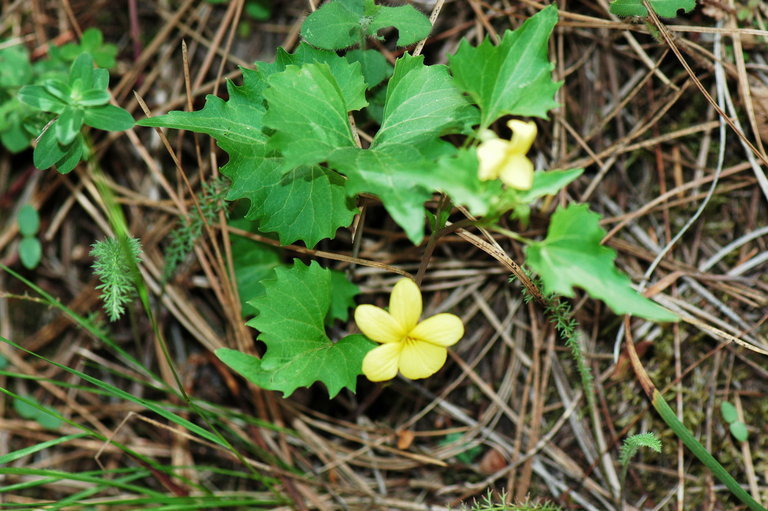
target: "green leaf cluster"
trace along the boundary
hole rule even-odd
[[[17,217],[17,221],[20,233],[22,237],[19,244],[19,257],[24,267],[31,270],[37,267],[41,259],[42,253],[42,246],[40,241],[37,236],[40,225],[40,220],[38,212],[32,205],[26,204],[20,209]]]
[[[373,347],[373,343],[361,335],[351,335],[334,342],[327,336],[326,327],[329,321],[345,318],[348,309],[353,304],[357,289],[347,282],[343,275],[336,279],[333,272],[313,261],[308,267],[296,259],[292,267],[275,267],[273,279],[263,281],[264,293],[248,302],[259,314],[247,323],[260,332],[258,337],[268,348],[261,358],[230,349],[219,349],[215,353],[224,363],[258,386],[266,389],[282,391],[286,397],[300,387],[307,387],[318,381],[325,385],[331,399],[343,388],[355,390],[357,377],[361,371],[363,357]],[[336,289],[341,284],[341,291]]]
[[[96,28],[92,27],[87,29],[83,32],[79,43],[67,43],[58,49],[60,55],[66,62],[74,62],[81,54],[89,54],[98,67],[108,69],[114,67],[116,63],[117,48],[114,44],[104,43],[102,32]]]
[[[425,64],[423,56],[402,55],[392,69],[380,53],[362,46],[363,40],[385,25],[397,27],[401,45],[420,39],[429,32],[416,30],[424,16],[410,6],[392,7],[375,5],[371,0],[338,0],[325,4],[306,20],[302,33],[307,41],[290,54],[280,49],[274,63],[259,63],[256,71],[243,69],[243,85],[228,84],[228,101],[209,96],[201,112],[176,112],[138,122],[145,126],[168,127],[210,134],[231,159],[221,171],[233,181],[228,200],[248,199],[251,206],[245,218],[257,222],[260,232],[275,232],[283,245],[300,240],[311,247],[324,238],[334,238],[337,228],[349,226],[356,211],[354,200],[361,194],[375,194],[412,241],[419,244],[424,237],[425,203],[436,192],[442,192],[477,216],[499,213],[519,203],[514,192],[502,197],[500,183],[478,181],[475,150],[467,148],[460,150],[444,140],[446,136],[473,137],[477,124],[488,123],[502,115],[545,115],[546,109],[555,106],[553,96],[560,84],[551,80],[552,65],[547,58],[547,39],[558,17],[555,6],[546,8],[505,39],[499,48],[485,42],[480,56],[464,44],[449,66]],[[472,64],[487,53],[494,58],[484,69],[505,85],[497,90],[475,82]],[[358,143],[349,118],[376,132],[367,148]],[[360,43],[359,47],[340,56],[334,50]],[[519,97],[526,93],[527,103]]]
[[[24,86],[19,90],[19,99],[34,110],[56,114],[54,118],[46,125],[33,154],[33,160],[36,168],[43,169],[56,165],[59,172],[66,173],[72,170],[87,150],[87,145],[81,131],[83,125],[109,131],[120,131],[128,129],[133,126],[133,119],[127,111],[109,104],[108,82],[109,75],[107,70],[93,67],[93,59],[89,53],[80,53],[73,62],[66,80],[58,78],[45,79],[43,83]]]
[[[29,126],[29,124],[36,124],[32,118],[34,110],[20,101],[18,97],[18,92],[20,88],[39,78],[42,73],[41,66],[32,66],[27,49],[21,45],[4,47],[0,52],[0,142],[10,151],[14,153],[18,152],[29,146],[36,126]]]
[[[648,0],[648,2],[658,16],[668,18],[672,18],[677,16],[680,9],[688,14],[696,5],[696,0]],[[644,17],[649,14],[642,0],[612,0],[610,4],[610,10],[612,14],[619,16],[633,16]]]
[[[224,211],[225,215],[229,212],[223,204],[228,186],[224,179],[217,179],[203,184],[203,191],[197,198],[199,210],[195,207],[186,215],[179,218],[179,225],[168,234],[168,244],[165,249],[164,257],[163,282],[167,282],[174,274],[179,266],[193,250],[195,243],[202,233],[204,224],[212,224],[216,221],[219,212]]]
[[[429,31],[427,19],[409,6],[394,7],[375,5],[372,0],[332,0],[308,17],[301,31],[305,40],[291,53],[279,49],[273,63],[257,62],[257,70],[243,69],[243,84],[227,83],[228,100],[208,95],[204,108],[193,112],[177,111],[138,122],[143,126],[175,128],[210,135],[230,159],[220,171],[232,181],[226,200],[247,202],[246,220],[261,233],[274,233],[282,246],[300,241],[310,248],[352,223],[360,195],[375,195],[412,242],[419,245],[425,237],[426,202],[437,193],[445,194],[449,204],[465,206],[471,214],[490,224],[512,211],[517,219],[527,220],[531,202],[557,192],[580,175],[583,169],[536,172],[531,190],[505,189],[499,180],[479,181],[477,151],[480,132],[507,115],[546,117],[561,83],[553,81],[547,46],[558,17],[556,5],[546,7],[514,31],[507,31],[497,46],[486,40],[475,48],[464,40],[447,65],[428,65],[422,57],[405,53],[391,66],[379,52],[365,47],[367,39],[378,35],[381,28],[393,26],[399,31],[397,44],[406,45],[425,37]],[[346,349],[360,357],[365,351],[357,341],[330,342],[324,331],[324,319],[337,294],[326,295],[333,282],[320,267],[295,265],[289,270],[278,263],[276,254],[261,250],[249,257],[247,248],[237,249],[235,266],[238,273],[256,275],[258,279],[238,276],[240,291],[247,301],[243,311],[260,313],[249,324],[262,331],[260,338],[269,346],[263,359],[228,351],[221,352],[221,359],[262,387],[292,392],[296,387],[323,380],[332,396],[345,386],[352,389],[361,365],[357,363],[333,376]],[[605,300],[617,313],[629,313],[667,322],[677,318],[632,290],[629,279],[613,266],[614,252],[600,245],[602,234],[597,215],[577,206],[555,213],[546,240],[529,243],[528,260],[541,276],[548,292],[573,297],[573,285],[586,289],[591,295]],[[302,323],[279,321],[278,316],[313,318]],[[274,266],[276,281],[257,282]],[[327,363],[324,369],[308,364],[307,359]],[[357,129],[368,135],[359,140]]]
[[[42,85],[48,80],[66,81],[68,70],[71,64],[80,54],[89,53],[100,67],[114,67],[117,48],[113,45],[104,43],[102,34],[97,28],[90,28],[84,32],[80,44],[70,43],[60,47],[50,46],[47,57],[32,63],[26,47],[19,44],[10,46],[5,42],[0,42],[0,105],[0,142],[10,151],[15,153],[26,149],[32,140],[42,132],[50,116],[20,100],[18,92],[21,88],[28,85]]]

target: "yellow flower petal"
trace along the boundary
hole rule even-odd
[[[417,285],[411,280],[407,278],[403,278],[398,281],[394,287],[390,298],[389,313],[399,324],[402,328],[405,334],[415,327],[417,324],[422,312],[422,300],[421,293]]]
[[[481,181],[496,179],[498,178],[503,164],[507,156],[509,141],[503,140],[498,138],[494,138],[485,141],[480,144],[477,149],[477,153],[479,164],[478,176]]]
[[[355,310],[355,322],[364,335],[373,340],[380,343],[396,343],[404,339],[406,332],[403,328],[389,313],[378,307],[365,304],[367,305],[359,305]]]
[[[464,334],[464,327],[461,319],[452,314],[442,313],[431,317],[421,322],[410,332],[409,337],[444,347],[450,346],[458,342]]]
[[[501,172],[499,177],[503,183],[512,188],[523,190],[528,190],[532,187],[534,174],[534,169],[533,164],[525,155],[513,155],[507,159]]]
[[[510,154],[516,154],[525,155],[530,149],[537,134],[537,127],[535,123],[531,121],[526,122],[515,119],[508,121],[507,125],[512,131],[512,136],[509,149]]]
[[[399,368],[401,373],[406,377],[412,379],[417,379],[426,378],[432,375],[440,369],[445,363],[447,356],[447,351],[444,347],[426,342],[415,340],[409,340],[402,344],[403,348],[400,354]]]
[[[389,380],[397,376],[398,364],[404,343],[390,343],[380,345],[367,353],[363,360],[362,367],[363,374],[370,380],[376,382]]]

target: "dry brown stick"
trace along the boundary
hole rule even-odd
[[[498,261],[517,277],[537,302],[542,305],[547,304],[540,291],[533,283],[518,264],[507,255],[504,251],[473,234],[463,229],[457,229],[456,232],[459,236],[484,251]],[[449,221],[446,225],[451,225]]]

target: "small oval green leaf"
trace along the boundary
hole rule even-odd
[[[25,204],[19,211],[17,219],[19,230],[22,236],[28,237],[36,235],[39,229],[40,223],[39,215],[35,208],[29,204]]]
[[[95,128],[107,131],[123,131],[131,128],[134,124],[134,118],[124,109],[108,104],[106,105],[89,108],[84,111],[84,123]]]
[[[25,237],[20,241],[19,248],[19,254],[20,260],[24,267],[31,270],[36,268],[41,259],[42,253],[42,247],[38,238],[34,237]]]
[[[725,401],[721,403],[721,413],[724,420],[728,423],[733,423],[738,420],[738,416],[736,408],[729,402]]]
[[[735,421],[730,424],[729,428],[731,433],[735,439],[741,442],[745,442],[748,437],[748,432],[746,426],[743,422],[739,421]]]

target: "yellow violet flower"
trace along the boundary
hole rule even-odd
[[[507,124],[512,131],[512,137],[509,141],[498,138],[494,136],[482,142],[477,149],[479,164],[479,179],[485,181],[499,178],[509,187],[521,190],[527,190],[531,188],[533,181],[534,167],[532,162],[526,156],[532,145],[537,133],[537,128],[535,123],[531,121],[510,120]]]
[[[388,311],[372,305],[361,305],[356,308],[354,316],[357,325],[365,336],[381,344],[372,350],[363,358],[362,371],[368,379],[375,382],[388,380],[394,378],[399,370],[406,378],[415,379],[427,378],[439,370],[445,363],[447,356],[447,347],[459,341],[465,332],[462,321],[453,314],[441,313],[419,322],[422,311],[422,298],[419,288],[412,280],[405,278],[398,281],[392,291]]]

